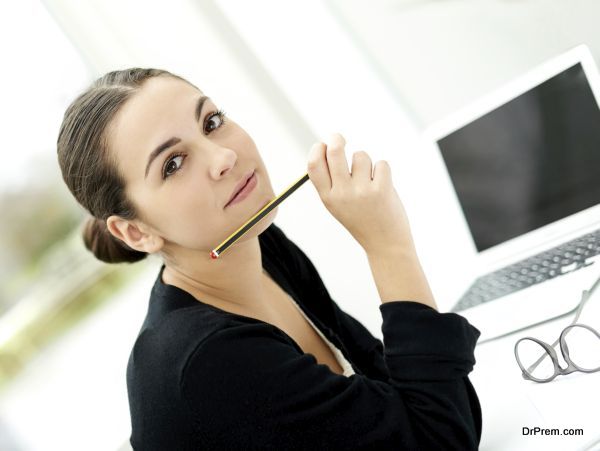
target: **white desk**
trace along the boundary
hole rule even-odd
[[[531,336],[551,344],[559,337],[560,333],[574,318],[574,314],[509,336],[477,345],[475,352],[476,363],[470,378],[477,391],[482,408],[483,424],[480,450],[582,450],[587,449],[600,450],[600,372],[592,373],[577,372],[564,376],[558,376],[550,383],[537,383],[523,379],[514,355],[514,345],[520,337]],[[586,324],[600,331],[600,303],[595,296],[584,308],[577,322]],[[583,435],[523,435],[523,427],[531,428],[537,427],[550,429],[557,428],[561,431],[565,428],[583,429]],[[558,344],[555,346],[562,367],[566,366]]]

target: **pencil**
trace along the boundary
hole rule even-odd
[[[290,195],[309,179],[308,173],[306,173],[275,198],[266,205],[237,230],[210,252],[210,257],[213,259],[217,259],[224,252],[253,226]]]

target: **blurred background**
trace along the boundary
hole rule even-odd
[[[301,2],[266,0],[176,0],[172,1],[106,0],[22,0],[0,2],[0,30],[2,54],[0,118],[2,126],[4,160],[0,167],[0,415],[0,450],[129,450],[130,423],[125,380],[126,362],[146,312],[148,297],[161,262],[151,258],[133,265],[105,265],[84,249],[79,226],[87,213],[75,202],[62,180],[56,157],[56,138],[65,108],[92,81],[109,70],[137,66],[164,68],[190,79],[251,134],[261,152],[277,194],[306,171],[306,155],[312,143],[338,131],[347,138],[347,158],[355,151],[366,150],[374,161],[385,158],[394,168],[394,183],[407,209],[420,258],[442,312],[454,302],[456,293],[438,290],[452,275],[450,256],[457,254],[470,238],[458,229],[452,240],[440,241],[439,224],[461,222],[453,211],[439,217],[444,194],[436,191],[435,179],[429,177],[418,139],[420,130],[540,63],[578,44],[587,44],[599,64],[600,36],[597,32],[600,3],[592,0],[549,1],[543,0],[309,0]],[[310,256],[335,301],[381,339],[379,298],[363,251],[323,207],[314,189],[307,183],[279,208],[276,224]]]

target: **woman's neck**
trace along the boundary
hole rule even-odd
[[[251,311],[267,311],[269,305],[266,290],[272,288],[273,281],[262,267],[262,259],[258,236],[251,239],[238,243],[217,260],[210,259],[206,253],[200,255],[189,252],[181,253],[176,258],[165,262],[165,268],[162,275],[164,283],[176,286],[188,292],[198,300],[213,304],[220,308],[225,307],[234,308]]]

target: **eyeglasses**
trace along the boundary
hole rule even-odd
[[[514,351],[517,362],[521,370],[524,379],[542,383],[549,382],[559,375],[565,375],[578,371],[589,373],[600,371],[600,334],[593,328],[584,324],[576,323],[583,307],[600,283],[600,277],[598,277],[590,289],[582,291],[582,297],[577,310],[576,315],[571,324],[564,328],[557,340],[551,345],[532,337],[525,337],[518,340],[515,344]],[[568,367],[564,368],[560,366],[554,347],[560,342],[560,350]],[[569,345],[578,352],[569,351]]]

